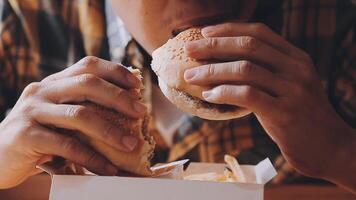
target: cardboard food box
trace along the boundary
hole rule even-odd
[[[119,199],[132,200],[146,199],[163,200],[184,200],[194,199],[215,200],[219,199],[230,200],[243,199],[254,200],[263,200],[264,189],[264,185],[277,174],[269,159],[265,159],[255,166],[249,165],[241,165],[241,169],[246,179],[244,183],[233,183],[189,180],[184,180],[183,177],[196,174],[209,173],[221,173],[226,169],[226,164],[198,163],[191,163],[184,172],[180,161],[173,164],[178,166],[169,174],[154,178],[115,177],[89,176],[55,175],[52,178],[52,183],[50,195],[50,200],[76,200],[80,199],[93,200],[103,199],[108,200],[115,200]]]

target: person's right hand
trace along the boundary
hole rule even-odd
[[[80,104],[88,101],[108,107],[134,118],[144,115],[147,108],[126,90],[140,87],[141,83],[139,79],[121,65],[93,57],[87,57],[72,66],[56,74],[51,75],[40,82],[32,83],[26,87],[18,101],[10,113],[0,124],[0,189],[16,186],[30,176],[40,172],[36,167],[46,161],[53,156],[59,156],[85,167],[92,172],[103,175],[115,175],[117,171],[116,167],[101,155],[76,139],[55,131],[52,127],[76,131],[103,142],[122,151],[130,152],[136,147],[137,139],[127,133],[121,131],[120,128],[100,118],[89,108]]]

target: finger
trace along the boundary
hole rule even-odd
[[[234,105],[246,108],[250,110],[255,113],[258,113],[267,111],[273,106],[275,102],[275,98],[254,87],[243,85],[244,86],[228,85],[221,85],[216,87],[211,90],[202,93],[204,99],[209,102],[219,104],[225,104]]]
[[[55,103],[82,102],[86,101],[90,101],[113,109],[128,116],[136,118],[140,117],[146,113],[146,107],[141,102],[134,98],[132,98],[131,94],[127,91],[102,79],[91,74],[83,74],[76,76],[67,78],[54,81],[48,84],[48,86],[43,89],[44,93],[49,100]]]
[[[28,175],[30,176],[34,176],[39,174],[43,172],[43,170],[41,169],[36,168]]]
[[[286,91],[285,82],[275,74],[260,66],[248,61],[238,61],[234,62],[220,63],[206,65],[186,70],[184,76],[185,79],[188,83],[198,85],[211,85],[228,84],[247,85],[251,85],[264,90],[274,95],[280,95]]]
[[[92,108],[87,107],[89,106],[75,105],[58,105],[54,104],[44,103],[41,107],[37,108],[33,115],[36,120],[41,124],[54,126],[60,128],[78,131],[87,136],[91,138],[95,139],[115,148],[125,152],[129,152],[135,149],[137,145],[137,139],[129,133],[124,133],[123,128],[99,116],[97,112]]]
[[[114,175],[118,172],[115,166],[114,166],[106,159],[101,155],[81,143],[76,139],[59,134],[48,129],[42,128],[37,128],[37,130],[33,133],[31,138],[34,150],[38,153],[43,154],[60,156],[73,162],[83,166],[89,170],[95,173],[102,175]]]
[[[36,165],[41,165],[45,163],[53,161],[54,157],[51,155],[46,155],[42,156],[37,162]]]
[[[219,60],[249,60],[265,66],[269,66],[269,70],[281,72],[294,72],[301,69],[296,69],[298,62],[274,48],[252,37],[246,36],[240,37],[231,37],[209,38],[196,41],[192,41],[187,43],[185,47],[189,56],[197,59],[206,60],[216,59]]]
[[[263,24],[259,23],[224,23],[216,25],[212,26],[209,26],[202,29],[202,35],[205,37],[229,37],[246,36],[250,36],[258,39],[276,48],[282,52],[292,56],[297,59],[305,59],[306,57],[305,53],[300,49],[292,45],[279,35],[273,31],[267,26]]]
[[[57,80],[70,77],[75,76],[82,74],[92,74],[108,81],[119,86],[126,88],[139,88],[141,85],[141,80],[132,73],[125,67],[121,64],[115,63],[91,56],[89,56],[84,58],[72,66],[58,73],[52,75],[48,77],[43,80],[44,82]]]

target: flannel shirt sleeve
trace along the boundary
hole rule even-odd
[[[17,82],[16,66],[19,60],[17,60],[20,50],[17,46],[21,43],[17,39],[25,39],[25,35],[19,20],[14,12],[11,7],[8,1],[4,1],[3,8],[0,25],[0,121],[4,118],[7,110],[12,107],[16,100],[18,95],[17,90],[16,82]]]
[[[349,13],[339,16],[346,26],[339,28],[343,30],[340,41],[341,41],[340,45],[337,47],[337,51],[339,59],[334,64],[338,66],[334,77],[335,83],[333,92],[334,102],[334,106],[341,117],[351,126],[355,129],[356,127],[356,23],[355,25],[356,17],[356,5],[351,4],[347,10],[343,9],[342,13]]]
[[[340,0],[337,12],[338,13],[337,17],[336,32],[334,40],[337,41],[336,50],[332,56],[336,57],[335,61],[332,63],[332,70],[330,71],[329,96],[331,102],[338,113],[348,124],[354,128],[356,128],[356,27],[354,22],[356,21],[356,6],[351,4],[351,2],[341,2]],[[301,176],[285,158],[281,155],[274,160],[274,165],[278,172],[278,175],[272,180],[271,184],[276,184],[287,183],[302,179],[306,179],[306,177]]]

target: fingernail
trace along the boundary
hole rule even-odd
[[[211,36],[214,31],[214,27],[210,26],[206,27],[204,27],[201,31],[202,35],[205,37],[207,37]]]
[[[130,85],[136,86],[140,84],[140,83],[139,79],[130,73],[129,73],[126,78],[127,78],[127,82],[128,81]]]
[[[127,135],[128,136],[123,136],[122,139],[122,143],[129,151],[133,151],[137,145],[138,141],[136,140],[138,139],[133,136]]]
[[[204,91],[203,93],[202,91],[202,96],[205,100],[209,100],[211,97],[212,99],[213,93],[212,91]]]
[[[105,169],[106,173],[106,175],[110,176],[114,176],[118,173],[118,169],[114,166],[109,164],[110,165],[106,165]]]
[[[184,77],[186,81],[189,81],[193,79],[197,73],[197,71],[195,70],[186,70],[184,74]]]
[[[139,102],[135,101],[133,104],[134,110],[139,113],[141,113],[145,112],[147,108],[146,107],[146,106]]]

